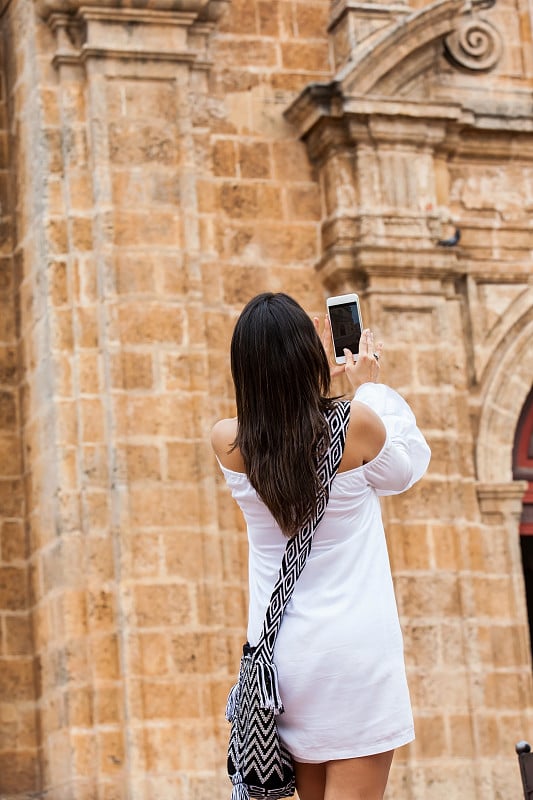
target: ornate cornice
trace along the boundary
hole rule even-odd
[[[518,524],[522,511],[523,497],[528,486],[527,481],[514,481],[507,483],[476,483],[476,490],[481,513],[484,523],[501,524],[506,517],[512,517]]]
[[[450,35],[463,23],[479,19],[477,11],[494,5],[493,0],[470,0],[466,3],[462,0],[437,0],[429,5],[400,19],[366,47],[362,47],[353,54],[352,61],[336,76],[345,94],[349,94],[355,91],[359,94],[368,94],[378,92],[380,81],[393,69],[397,70],[409,56],[434,42]]]
[[[146,0],[141,7],[137,7],[130,2],[122,0],[93,0],[90,4],[93,9],[98,9],[119,12],[125,12],[142,14],[144,12],[162,12],[184,14],[192,14],[197,21],[215,22],[219,19],[230,0]],[[73,17],[88,4],[82,0],[36,0],[36,5],[39,15],[46,20],[53,14],[65,14]]]
[[[286,119],[298,129],[300,136],[305,137],[321,119],[340,119],[350,115],[369,116],[376,113],[388,116],[445,120],[487,130],[509,130],[524,131],[533,128],[533,117],[530,108],[516,89],[506,90],[506,96],[498,105],[498,113],[491,116],[484,111],[486,104],[475,111],[459,102],[412,101],[402,90],[401,80],[409,79],[433,63],[437,53],[445,53],[454,66],[477,73],[492,69],[499,60],[503,46],[500,34],[493,24],[480,18],[478,11],[494,6],[494,0],[437,0],[423,9],[405,14],[403,7],[378,5],[384,11],[390,12],[390,22],[366,41],[354,41],[348,58],[329,84],[313,84],[306,87],[285,112]],[[343,0],[335,5],[334,25],[349,12],[355,14],[371,14],[368,3],[356,3],[351,0]]]
[[[142,8],[133,8],[121,2],[104,2],[97,0],[88,5],[72,0],[38,0],[40,13],[55,34],[56,46],[53,62],[55,66],[66,65],[77,66],[89,60],[102,58],[135,61],[141,58],[153,62],[174,62],[189,63],[197,70],[206,70],[212,65],[207,56],[208,39],[217,21],[229,0],[152,0]]]

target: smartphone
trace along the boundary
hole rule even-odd
[[[343,350],[347,347],[353,354],[356,361],[358,357],[360,339],[363,328],[358,294],[347,294],[327,298],[327,311],[330,323],[336,364],[347,363]]]

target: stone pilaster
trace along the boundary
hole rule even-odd
[[[206,458],[203,408],[209,395],[203,289],[200,262],[194,107],[205,104],[210,63],[209,38],[226,1],[154,3],[143,10],[97,2],[89,7],[76,3],[13,4],[10,22],[28,38],[17,38],[17,65],[23,64],[28,74],[13,76],[11,102],[21,134],[18,142],[20,203],[17,246],[23,266],[20,293],[34,303],[21,302],[27,396],[24,441],[33,454],[28,492],[36,654],[40,667],[39,699],[43,790],[59,800],[101,797],[150,799],[164,794],[150,782],[154,773],[174,797],[197,770],[197,758],[213,774],[214,733],[205,674],[184,675],[180,629],[189,643],[201,620],[206,644],[216,635],[204,607],[206,577],[219,566],[208,513],[199,524],[207,488],[202,465]],[[191,717],[198,721],[198,747],[190,751],[175,742],[188,740]]]

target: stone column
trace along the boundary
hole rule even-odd
[[[219,543],[206,497],[215,491],[206,478],[205,410],[209,389],[196,181],[194,104],[201,105],[207,92],[208,40],[224,1],[153,3],[145,10],[46,2],[38,6],[19,0],[9,10],[16,48],[10,91],[18,137],[20,204],[17,246],[21,262],[21,312],[27,399],[24,433],[28,471],[28,512],[33,580],[35,647],[40,668],[38,694],[42,757],[42,789],[58,800],[196,797],[204,777],[212,780],[215,731],[211,716],[212,651],[223,647],[218,621],[210,615],[210,575],[220,569]]]
[[[515,481],[507,483],[478,483],[476,489],[483,526],[469,555],[474,561],[474,575],[465,583],[466,613],[471,630],[469,640],[472,660],[471,685],[476,702],[472,711],[474,728],[481,758],[481,768],[486,786],[490,785],[495,795],[509,792],[509,774],[508,765],[502,755],[509,740],[519,739],[522,731],[526,740],[533,724],[531,701],[533,690],[528,622],[525,607],[525,593],[519,541],[519,524],[527,481]]]
[[[19,322],[17,293],[20,277],[20,261],[14,258],[16,196],[15,191],[16,154],[10,140],[9,98],[6,92],[8,63],[5,56],[9,35],[5,25],[0,24],[1,57],[0,80],[2,88],[0,96],[0,797],[5,798],[38,790],[40,783],[37,724],[35,704],[37,670],[33,652],[31,608],[30,571],[27,531],[25,523],[25,460],[22,445],[21,426],[25,408],[25,395],[18,343]],[[5,20],[6,4],[2,4],[1,15]],[[25,300],[32,303],[27,294]]]

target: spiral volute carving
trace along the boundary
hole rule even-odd
[[[501,37],[496,28],[485,20],[475,17],[469,17],[461,22],[457,29],[448,35],[444,42],[446,55],[455,64],[470,70],[479,71],[484,71],[492,69],[500,59],[503,45]]]

